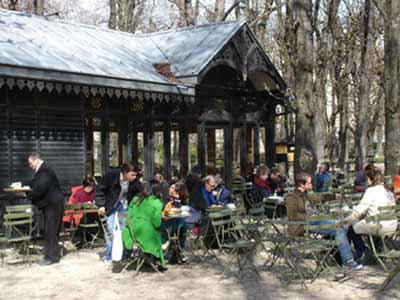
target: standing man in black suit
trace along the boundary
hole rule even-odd
[[[39,153],[32,153],[28,158],[29,167],[35,171],[32,188],[31,199],[33,204],[43,211],[44,219],[44,237],[45,241],[44,250],[44,258],[40,261],[39,265],[50,265],[59,262],[60,258],[58,247],[58,243],[59,233],[61,228],[64,205],[64,199],[58,179],[55,173],[41,158]]]

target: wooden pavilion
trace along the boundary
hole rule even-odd
[[[40,151],[45,159],[55,168],[66,192],[79,183],[87,172],[94,172],[99,175],[125,161],[143,162],[145,179],[149,180],[160,167],[169,180],[175,171],[183,178],[194,164],[199,165],[204,174],[217,168],[229,186],[234,170],[240,168],[241,176],[246,176],[260,161],[272,166],[275,159],[274,139],[276,106],[287,107],[286,85],[245,22],[225,22],[147,34],[131,34],[22,13],[0,10],[0,186],[5,186],[14,181],[29,181],[32,175],[26,164],[26,156],[32,151]],[[267,147],[260,152],[260,135],[264,135]],[[161,139],[162,151],[159,144],[155,143],[156,138]]]

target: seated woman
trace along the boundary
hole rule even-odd
[[[122,235],[124,243],[126,249],[131,250],[135,241],[138,244],[141,250],[145,253],[151,255],[162,264],[157,266],[163,271],[165,268],[165,261],[163,253],[160,232],[162,213],[162,203],[160,199],[161,195],[161,187],[159,183],[151,185],[150,190],[147,187],[140,195],[133,198],[128,208],[128,214],[127,225],[123,230]]]
[[[353,241],[356,253],[359,259],[367,248],[360,236],[362,234],[366,234],[389,235],[394,233],[397,228],[397,220],[391,220],[381,221],[378,228],[374,222],[366,222],[366,218],[380,214],[379,207],[390,206],[395,205],[395,200],[391,193],[386,190],[384,186],[384,178],[381,172],[375,168],[366,171],[369,186],[366,190],[359,204],[353,208],[352,215],[345,220],[348,222],[354,221],[348,232],[349,241]]]
[[[270,186],[268,184],[267,180],[270,172],[268,168],[269,167],[263,166],[265,165],[261,165],[257,167],[254,181],[251,192],[252,200],[253,198],[254,203],[262,203],[263,199],[268,197],[272,195],[272,191]]]
[[[89,176],[87,176],[83,181],[81,187],[78,187],[72,195],[71,200],[71,204],[78,203],[80,203],[93,202],[95,197],[95,181],[93,177]]]
[[[166,242],[168,238],[167,229],[171,234],[175,234],[179,233],[179,245],[181,249],[185,248],[186,237],[187,225],[184,218],[176,218],[172,219],[167,217],[171,211],[171,209],[175,208],[180,209],[182,205],[187,205],[187,200],[188,196],[187,187],[183,181],[179,181],[169,187],[169,201],[166,205],[163,211],[164,216],[162,226],[162,241]]]

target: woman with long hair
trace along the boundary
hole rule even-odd
[[[367,248],[360,235],[364,234],[387,235],[394,233],[397,229],[397,221],[388,220],[386,221],[381,221],[378,226],[373,222],[368,222],[365,220],[369,217],[377,215],[380,213],[379,207],[382,207],[395,205],[395,201],[393,195],[384,188],[384,178],[381,172],[375,168],[371,168],[366,171],[367,178],[369,187],[366,190],[359,204],[353,208],[352,215],[346,220],[354,222],[348,231],[348,239],[354,243],[357,256],[361,257]]]
[[[183,205],[187,205],[188,193],[186,185],[183,181],[179,181],[170,186],[169,193],[169,201],[165,207],[163,211],[164,219],[163,217],[162,232],[162,238],[164,243],[167,239],[168,235],[166,231],[168,230],[170,234],[175,234],[179,235],[179,244],[181,249],[184,249],[186,240],[187,225],[184,218],[176,218],[172,219],[168,217],[172,209],[180,209]]]

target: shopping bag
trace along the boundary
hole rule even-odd
[[[119,218],[118,217],[118,213],[116,213],[114,224],[113,232],[112,251],[112,261],[116,261],[117,262],[121,260],[122,259],[123,249],[122,232],[120,228]]]

